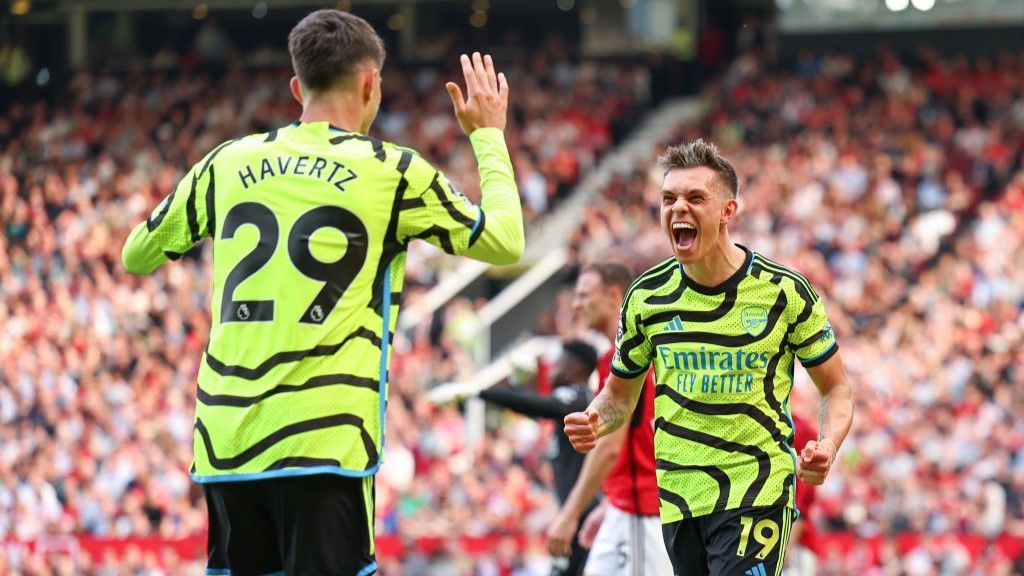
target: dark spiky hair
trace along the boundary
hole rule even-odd
[[[331,9],[322,9],[311,13],[301,20],[291,31],[288,38],[288,46],[295,72],[304,87],[314,91],[326,91],[349,80],[355,67],[368,60],[380,68],[385,58],[383,42],[371,26],[364,19],[344,11]]]
[[[721,183],[732,198],[736,198],[738,194],[738,179],[736,171],[732,164],[721,154],[717,146],[699,138],[691,142],[669,147],[662,156],[658,157],[658,163],[666,175],[670,170],[702,167],[706,167],[716,172]]]

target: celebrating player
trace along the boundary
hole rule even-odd
[[[319,10],[303,18],[288,35],[295,75],[290,90],[303,109],[298,123],[223,143],[192,168],[173,192],[130,234],[122,254],[127,270],[143,275],[182,255],[204,236],[213,238],[212,328],[199,372],[192,477],[204,487],[210,519],[208,574],[254,575],[275,573],[368,575],[375,571],[373,476],[381,464],[390,346],[400,299],[407,243],[419,237],[447,251],[496,264],[516,263],[524,248],[521,208],[504,137],[509,88],[489,56],[461,56],[467,95],[454,82],[447,85],[460,126],[469,136],[479,164],[482,200],[479,208],[455,191],[442,173],[415,152],[365,135],[380,108],[384,44],[366,21],[340,10]]]
[[[648,371],[641,398],[633,412],[628,424],[600,439],[587,457],[573,487],[547,532],[550,552],[554,555],[566,554],[579,527],[581,540],[591,548],[584,572],[585,576],[612,576],[629,575],[662,576],[671,574],[671,565],[661,536],[658,518],[658,499],[653,447],[654,381]],[[600,331],[610,339],[615,337],[618,311],[632,275],[625,266],[615,263],[598,263],[585,268],[577,279],[574,296],[574,309],[589,329]],[[600,383],[605,382],[610,372],[614,347],[602,356],[598,369]],[[580,519],[598,492],[603,487],[605,498],[601,505],[589,514],[580,528]]]
[[[626,423],[641,393],[645,374],[653,362],[656,374],[655,449],[663,533],[676,574],[765,576],[780,573],[793,518],[795,473],[810,484],[822,484],[852,423],[852,393],[822,301],[802,275],[730,241],[728,226],[738,213],[738,179],[733,167],[714,146],[700,140],[672,148],[659,160],[664,171],[661,199],[661,223],[675,255],[646,272],[631,285],[624,298],[611,377],[585,412],[567,415],[565,431],[578,451],[590,451],[599,439]],[[795,455],[792,444],[793,428],[788,409],[795,359],[804,364],[821,395],[819,436]]]

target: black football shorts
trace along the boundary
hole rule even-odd
[[[778,576],[781,572],[795,511],[783,505],[764,507],[751,507],[725,511],[662,525],[663,533],[676,576]]]
[[[255,576],[285,575],[290,576],[367,576],[376,572],[373,535],[374,501],[373,477],[357,478],[322,474],[247,481],[203,484],[209,515],[208,560],[206,575]]]

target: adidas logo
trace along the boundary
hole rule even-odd
[[[763,562],[747,570],[745,573],[746,576],[767,576]]]
[[[677,331],[684,331],[684,326],[678,314],[666,325],[666,330]]]

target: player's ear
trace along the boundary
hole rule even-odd
[[[301,84],[297,76],[293,76],[290,81],[290,87],[292,94],[295,99],[301,106],[303,103],[303,97],[301,88]]]
[[[613,285],[608,288],[608,293],[611,298],[616,302],[621,302],[624,295],[623,291],[621,287],[617,285]]]
[[[376,66],[365,65],[360,74],[360,92],[364,103],[372,101],[374,97],[378,84],[380,73]]]
[[[728,225],[733,220],[738,213],[739,207],[738,200],[733,197],[728,197],[724,205],[722,215],[722,225]]]

